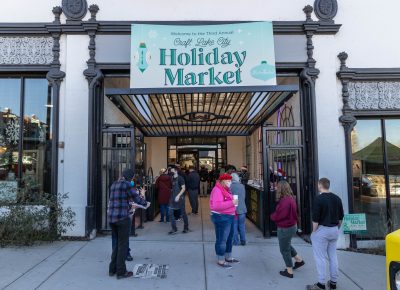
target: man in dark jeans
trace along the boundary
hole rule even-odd
[[[194,168],[195,167],[191,166],[189,168],[189,172],[190,172],[187,179],[187,184],[189,196],[189,199],[192,210],[192,214],[193,214],[197,215],[198,213],[199,202],[198,201],[200,182],[200,176]]]
[[[312,217],[313,231],[311,235],[312,246],[318,274],[318,281],[316,284],[307,286],[307,290],[315,290],[326,289],[325,283],[326,275],[326,261],[328,258],[330,269],[331,280],[327,283],[328,289],[336,289],[336,287],[338,276],[338,262],[336,250],[337,246],[337,241],[339,236],[339,232],[344,216],[344,212],[341,199],[329,190],[330,186],[330,181],[326,178],[321,178],[318,183],[318,187],[320,194],[315,198],[312,213]]]
[[[133,182],[134,172],[130,169],[125,169],[123,172],[123,177],[116,181],[111,185],[108,209],[108,218],[112,230],[112,234],[116,237],[117,241],[112,251],[111,261],[109,265],[109,275],[113,277],[116,273],[118,279],[130,277],[134,274],[130,271],[127,271],[125,261],[129,245],[129,236],[131,224],[129,213],[129,202],[133,202],[145,206],[147,205],[147,201],[143,197],[145,192],[142,190],[141,195],[135,190]]]
[[[172,235],[177,233],[176,219],[174,213],[175,210],[180,210],[181,212],[184,223],[183,233],[189,233],[188,222],[188,218],[185,209],[185,200],[184,196],[186,189],[185,182],[182,176],[178,175],[178,172],[176,168],[171,168],[170,171],[173,175],[172,180],[172,189],[170,201],[169,206],[170,211],[169,212],[171,227],[172,228],[169,234]]]

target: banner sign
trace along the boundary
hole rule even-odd
[[[344,234],[363,234],[367,233],[366,215],[363,213],[359,213],[361,214],[345,214],[343,224],[343,230]]]
[[[246,23],[195,26],[191,25],[165,25],[133,24],[131,39],[131,88],[191,87],[234,86],[255,86],[276,85],[275,58],[272,22],[252,22]]]

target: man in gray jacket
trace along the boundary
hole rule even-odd
[[[237,195],[239,203],[236,209],[237,216],[234,221],[234,230],[233,245],[237,245],[241,244],[242,246],[246,245],[246,231],[245,227],[247,210],[245,201],[246,193],[245,186],[241,183],[239,175],[236,173],[231,174],[232,178],[231,191],[233,195]],[[240,243],[239,240],[239,235],[240,237]]]

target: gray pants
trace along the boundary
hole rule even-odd
[[[198,212],[198,204],[199,206],[198,199],[199,189],[188,189],[189,197],[189,201],[191,206],[192,212],[192,213],[197,214]]]
[[[200,181],[200,195],[203,196],[207,196],[208,186],[208,182],[206,181]]]
[[[293,267],[293,260],[292,260],[297,254],[296,250],[292,247],[291,242],[292,239],[295,235],[297,230],[297,226],[296,225],[289,228],[279,228],[278,226],[277,233],[279,244],[280,251],[285,263],[286,267]]]
[[[326,279],[326,260],[330,261],[329,262],[331,282],[337,282],[338,278],[338,262],[336,250],[339,231],[338,227],[331,227],[319,226],[317,230],[311,235],[312,246],[318,274],[318,282],[325,285]]]

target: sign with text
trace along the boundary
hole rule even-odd
[[[244,23],[213,25],[165,25],[133,24],[131,40],[131,88],[151,88],[174,87],[249,86],[276,85],[275,58],[272,22],[252,22]]]
[[[359,214],[345,214],[343,224],[343,230],[344,234],[365,234],[367,231],[366,216],[363,212]]]

